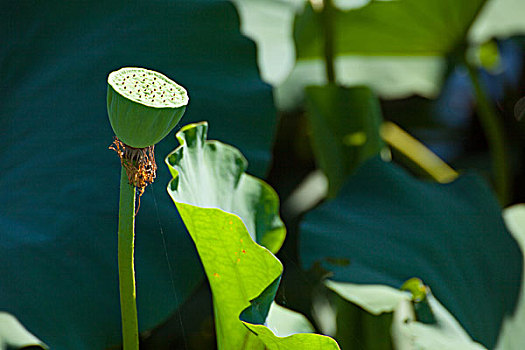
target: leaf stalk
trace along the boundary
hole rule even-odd
[[[495,189],[501,205],[505,205],[509,203],[510,195],[510,173],[507,149],[503,124],[498,114],[486,94],[479,80],[478,72],[466,58],[464,61],[468,71],[471,82],[473,86],[477,104],[478,116],[483,130],[487,139],[491,156],[492,170]]]
[[[323,0],[323,8],[321,14],[322,24],[324,39],[324,56],[326,75],[328,84],[336,84],[335,63],[335,35],[334,31],[335,9],[333,4],[333,0]]]

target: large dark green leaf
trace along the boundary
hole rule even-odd
[[[522,256],[518,246],[506,230],[501,217],[501,210],[489,189],[477,176],[464,175],[453,183],[442,185],[417,180],[395,165],[373,159],[363,165],[345,185],[336,199],[326,203],[306,216],[301,235],[300,252],[303,264],[307,268],[317,261],[322,261],[324,267],[334,272],[333,279],[337,281],[368,284],[384,284],[399,288],[404,281],[414,276],[420,277],[431,287],[435,295],[458,320],[474,339],[490,347],[494,345],[504,316],[511,313],[515,306],[520,286],[522,266]],[[326,258],[347,258],[351,263],[347,266],[329,265]]]
[[[335,42],[335,54],[340,55],[391,55],[440,56],[451,52],[459,45],[464,43],[468,30],[486,0],[457,1],[453,0],[412,0],[384,1],[372,0],[369,4],[361,8],[346,11],[339,9],[334,10]],[[309,59],[323,57],[323,32],[319,12],[317,12],[309,4],[303,13],[296,18],[294,34],[296,42],[296,50],[298,59]]]
[[[191,101],[183,122],[206,119],[215,125],[211,135],[218,139],[227,139],[245,153],[251,164],[250,171],[261,176],[265,172],[275,122],[270,88],[259,80],[253,43],[241,36],[236,11],[228,1],[211,0],[177,1],[160,0],[132,2],[7,1],[3,3],[0,19],[4,43],[0,46],[0,69],[2,93],[0,97],[0,153],[1,159],[0,238],[0,308],[12,313],[33,333],[54,349],[100,349],[120,342],[120,319],[116,261],[116,238],[120,163],[115,154],[107,149],[113,137],[106,113],[106,79],[109,72],[124,66],[141,66],[157,70],[174,79],[188,89]],[[160,166],[156,182],[143,195],[137,222],[136,260],[138,309],[141,330],[148,329],[167,318],[202,279],[201,268],[193,246],[164,189],[169,179],[168,169]],[[162,159],[177,143],[172,135],[156,147],[157,159]],[[161,230],[165,237],[173,275],[169,270],[165,255]]]

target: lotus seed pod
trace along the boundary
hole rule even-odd
[[[126,67],[110,73],[108,77],[107,106],[109,119],[113,130],[118,139],[127,145],[136,148],[143,148],[154,145],[160,141],[175,127],[182,117],[189,100],[186,90],[172,80],[160,73],[142,68]]]

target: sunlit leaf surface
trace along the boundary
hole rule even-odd
[[[522,277],[522,282],[518,305],[514,314],[505,319],[497,344],[496,349],[500,350],[515,349],[520,349],[525,347],[525,335],[523,332],[525,325],[525,278]],[[523,253],[525,250],[525,204],[518,204],[505,209],[504,214],[505,222],[509,230],[520,246]]]
[[[335,55],[367,55],[438,56],[445,55],[451,52],[464,42],[467,32],[486,0],[457,1],[453,0],[402,0],[400,1],[372,1],[364,7],[348,10],[336,9],[334,14],[335,46]],[[314,10],[311,5],[307,5],[303,13],[296,18],[294,33],[296,45],[296,52],[298,59],[310,59],[324,56],[322,30],[319,12]]]
[[[240,217],[254,241],[258,242],[274,253],[278,251],[285,238],[285,228],[279,216],[279,200],[277,195],[271,187],[260,179],[245,173],[248,163],[242,154],[233,147],[220,142],[207,140],[208,124],[204,122],[186,126],[176,135],[182,146],[167,156],[166,162],[174,179],[170,182],[169,193],[180,202],[203,208],[217,208]]]
[[[280,262],[270,251],[256,243],[250,235],[250,227],[257,227],[256,222],[276,221],[276,211],[270,211],[265,208],[269,203],[276,210],[278,197],[266,198],[260,195],[270,190],[268,185],[244,173],[246,162],[240,152],[232,147],[216,141],[206,141],[207,123],[187,125],[177,135],[181,145],[165,159],[173,176],[167,188],[194,242],[205,270],[212,291],[217,339],[219,349],[239,350],[278,349],[339,349],[334,340],[324,336],[309,334],[298,334],[283,338],[279,338],[263,324],[267,316],[278,286],[283,268]],[[264,239],[265,233],[273,229],[264,224],[256,234]],[[256,214],[249,217],[245,213]]]
[[[418,320],[412,303],[410,294],[385,285],[363,285],[326,280],[325,284],[347,300],[358,305],[374,315],[378,315],[382,313],[394,313],[391,329],[386,336],[391,333],[396,349],[413,350],[452,350],[456,349],[475,350],[482,350],[486,348],[473,341],[449,311],[427,290],[426,302],[436,320],[431,324],[423,323]]]
[[[41,349],[49,349],[45,344],[32,334],[12,315],[5,312],[0,312],[0,349],[11,349],[11,350],[24,348]]]

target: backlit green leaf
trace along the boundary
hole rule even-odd
[[[310,334],[299,334],[284,338],[279,338],[263,325],[276,292],[283,268],[280,262],[270,251],[256,243],[249,234],[252,226],[263,239],[269,226],[263,225],[260,233],[257,222],[277,221],[276,211],[269,211],[264,204],[270,202],[260,194],[269,189],[268,185],[244,173],[246,162],[239,151],[232,147],[216,141],[207,141],[207,123],[200,123],[186,126],[176,135],[182,145],[165,158],[173,177],[168,186],[168,190],[195,244],[205,270],[212,291],[218,348],[231,350],[296,349],[299,344],[304,349],[339,349],[334,340],[326,337]],[[277,209],[277,196],[271,198],[273,208]]]
[[[291,350],[302,349],[315,350],[320,349],[333,350],[337,350],[340,348],[335,341],[327,336],[308,334],[295,334],[291,336],[280,338],[275,336],[268,327],[261,325],[257,325],[246,323],[245,324],[248,328],[257,335],[257,337],[265,344],[265,349],[272,350]]]
[[[285,237],[285,228],[279,216],[278,199],[277,195],[272,188],[261,180],[245,173],[248,163],[239,151],[228,145],[215,141],[207,141],[206,137],[208,129],[207,123],[186,125],[177,135],[179,142],[184,146],[169,154],[166,160],[171,173],[175,178],[171,183],[171,190],[177,193],[177,201],[195,206],[207,208],[218,208],[229,213],[233,213],[242,219],[252,239],[275,253],[280,249]],[[183,176],[178,176],[180,168],[184,169]]]

